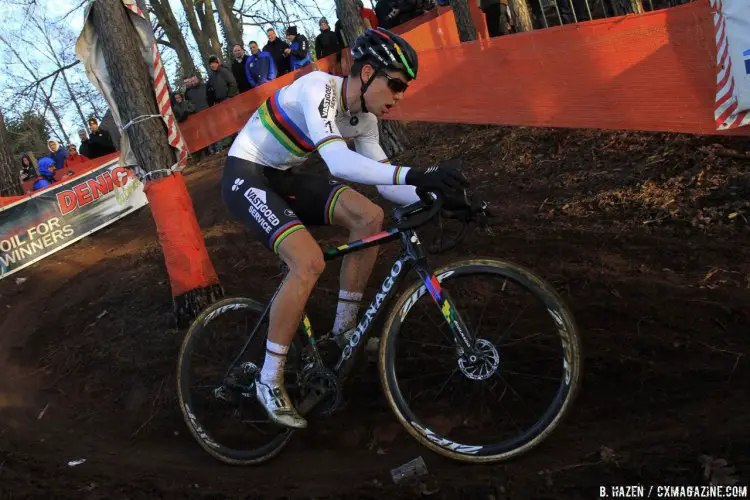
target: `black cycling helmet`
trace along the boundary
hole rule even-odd
[[[390,31],[383,28],[366,29],[366,32],[356,39],[351,49],[351,53],[355,60],[359,60],[375,65],[377,70],[385,68],[402,71],[410,81],[417,78],[418,64],[418,57],[415,51],[409,43],[401,37]]]
[[[362,82],[360,97],[362,112],[368,112],[364,96],[370,85],[383,69],[388,69],[401,71],[406,75],[408,80],[416,79],[418,67],[418,57],[412,46],[401,37],[384,28],[366,29],[366,32],[356,39],[351,49],[351,53],[355,60],[372,65],[375,71],[367,82]]]

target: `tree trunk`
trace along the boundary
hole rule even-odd
[[[642,0],[629,0],[630,9],[630,13],[641,14],[645,12],[642,4]]]
[[[385,120],[378,123],[380,135],[380,143],[382,148],[389,158],[394,156],[404,151],[408,145],[408,139],[406,136],[404,127],[400,122],[389,120]],[[344,32],[344,36],[352,46],[357,37],[365,32],[365,24],[353,2],[345,0],[336,0],[337,11],[341,14],[340,18]]]
[[[230,53],[234,45],[243,43],[243,37],[242,26],[232,12],[234,0],[216,0],[217,7],[219,14],[221,23],[223,27],[228,46],[227,49]]]
[[[531,15],[526,0],[509,0],[509,6],[513,20],[513,23],[517,32],[527,32],[533,30],[533,24]],[[534,2],[539,0],[530,0]],[[542,16],[544,15],[542,11]]]
[[[94,27],[99,37],[108,71],[111,76],[113,97],[124,123],[137,116],[159,114],[149,71],[139,47],[139,38],[121,0],[97,0],[91,11]],[[175,154],[168,142],[167,130],[162,120],[149,119],[128,127],[127,133],[139,166],[146,171],[168,169],[175,162]],[[174,253],[169,243],[175,231],[181,234],[184,227],[198,227],[192,205],[170,215],[180,220],[171,220],[169,225],[160,226],[160,218],[155,202],[163,203],[168,192],[153,198],[149,195],[149,187],[163,186],[162,182],[168,180],[181,183],[177,186],[185,190],[182,176],[173,176],[149,182],[146,188],[157,225],[160,243],[165,253],[165,259],[170,278],[191,272],[190,258],[174,259],[167,258]],[[175,283],[172,279],[174,310],[178,325],[185,325],[210,303],[224,294],[219,284],[197,287],[175,296]],[[207,256],[203,239],[199,232],[197,238],[191,243]],[[209,262],[210,271],[215,277],[215,272]]]
[[[477,34],[469,8],[467,0],[450,0],[457,26],[460,41],[465,42],[477,40]]]
[[[199,0],[196,4],[196,10],[202,26],[202,30],[209,42],[212,55],[221,56],[222,52],[221,44],[219,40],[217,28],[214,16],[213,4],[211,0]]]
[[[2,111],[0,109],[0,196],[19,196],[24,194],[20,179],[19,168],[14,168],[13,158]]]
[[[204,67],[208,68],[208,60],[212,53],[211,46],[207,36],[202,30],[197,18],[195,5],[193,0],[181,0],[184,10],[186,14],[191,31],[200,53]]]
[[[150,4],[157,19],[167,36],[178,58],[183,74],[188,75],[196,74],[196,68],[181,30],[170,5],[169,0],[150,0]]]

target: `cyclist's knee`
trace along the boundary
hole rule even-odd
[[[291,272],[298,276],[304,283],[315,283],[323,272],[325,268],[325,263],[321,249],[316,245],[308,248],[301,254],[294,257],[288,264]]]
[[[384,212],[382,208],[374,203],[370,202],[366,208],[363,211],[358,221],[359,225],[362,229],[366,229],[372,232],[379,231],[382,227],[384,219]]]

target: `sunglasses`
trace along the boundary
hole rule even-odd
[[[399,78],[393,77],[384,72],[382,74],[387,80],[387,84],[390,90],[394,93],[403,93],[407,91],[409,86],[408,84]]]

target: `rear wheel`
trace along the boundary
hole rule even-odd
[[[262,304],[247,298],[230,298],[215,303],[209,307],[194,321],[186,335],[179,354],[177,375],[179,402],[185,421],[191,433],[204,450],[222,462],[235,465],[249,465],[267,461],[279,453],[292,437],[292,430],[272,423],[256,399],[254,380],[264,360],[268,326],[267,320],[257,325],[263,310]],[[300,365],[300,345],[296,337],[288,355],[285,371],[286,386],[293,400],[298,391],[296,386]]]
[[[404,292],[386,320],[380,346],[379,367],[382,385],[391,409],[410,434],[426,447],[446,457],[467,462],[493,462],[511,458],[532,449],[546,439],[570,407],[578,389],[582,368],[582,357],[577,327],[568,308],[550,285],[524,268],[510,262],[486,259],[453,262],[435,272],[442,287],[449,290],[452,302],[464,320],[475,343],[471,354],[459,350],[448,325],[422,282],[417,282]]]

